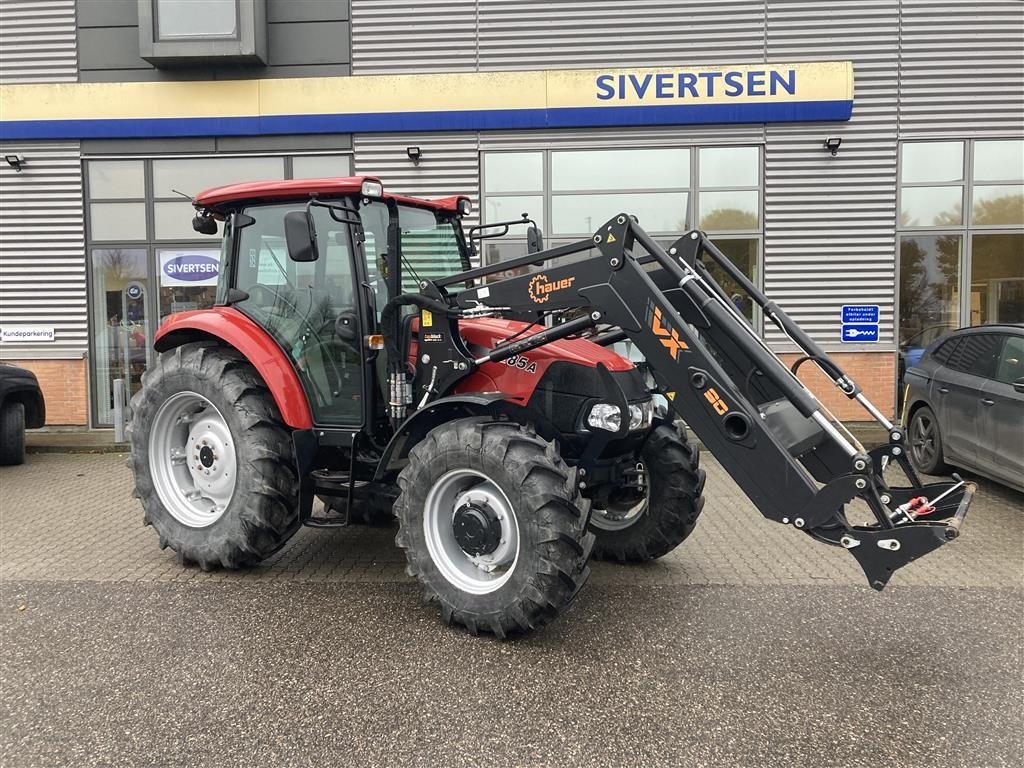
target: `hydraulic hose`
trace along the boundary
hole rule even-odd
[[[415,305],[445,316],[452,315],[452,309],[446,304],[419,294],[400,294],[386,303],[381,314],[381,327],[384,333],[389,373],[389,412],[393,425],[397,426],[406,415],[406,409],[411,394],[407,377],[406,365],[400,345],[399,307],[407,305]]]

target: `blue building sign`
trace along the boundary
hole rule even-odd
[[[842,329],[842,341],[856,343],[870,343],[879,341],[879,326],[876,324],[843,324]]]
[[[842,305],[842,316],[841,320],[843,324],[879,324],[879,305]]]
[[[879,328],[880,314],[878,305],[843,305],[841,313],[841,341],[845,343],[876,343],[879,339]]]

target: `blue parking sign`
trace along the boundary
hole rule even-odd
[[[879,341],[879,326],[876,324],[843,324],[841,341],[845,343],[870,343]]]

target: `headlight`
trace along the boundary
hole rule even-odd
[[[586,421],[588,427],[613,432],[618,432],[622,423],[622,414],[620,408],[614,404],[604,403],[597,403],[591,408]],[[654,406],[653,401],[649,400],[643,403],[628,405],[629,420],[628,429],[632,431],[649,427],[652,423],[654,414]]]
[[[618,406],[604,403],[596,403],[591,409],[587,419],[587,425],[591,428],[601,429],[612,432],[618,432],[621,426],[622,420],[621,412]]]
[[[630,420],[629,425],[629,430],[636,430],[648,427],[653,423],[654,405],[652,399],[640,404],[633,404],[629,405]]]

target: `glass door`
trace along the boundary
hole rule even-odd
[[[92,296],[93,371],[96,423],[102,425],[113,424],[114,396],[114,379],[125,380],[125,393],[128,400],[139,389],[142,373],[152,361],[153,311],[154,304],[148,267],[148,252],[146,248],[108,247],[91,250]]]

